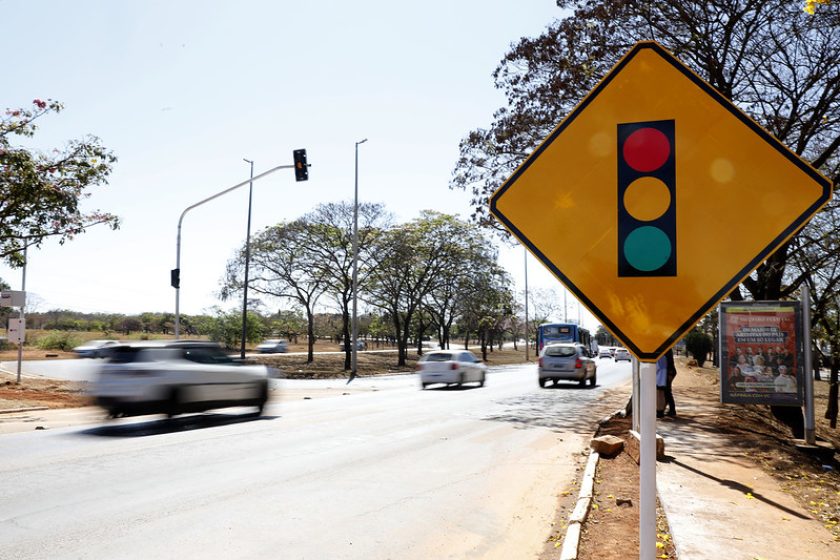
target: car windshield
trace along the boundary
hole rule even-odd
[[[545,352],[545,356],[558,357],[567,357],[575,355],[578,352],[574,346],[560,345],[555,346],[550,346],[546,347]]]
[[[433,353],[427,354],[420,360],[427,362],[442,362],[449,361],[453,359],[452,354],[448,352],[441,352],[437,353]]]

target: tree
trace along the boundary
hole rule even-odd
[[[512,314],[514,295],[511,288],[511,279],[508,273],[496,265],[483,274],[472,277],[470,289],[463,295],[459,302],[461,310],[462,324],[458,325],[464,333],[472,332],[476,334],[480,344],[483,360],[487,360],[488,345],[504,330],[505,323]],[[468,335],[465,339],[465,346],[468,346]]]
[[[698,366],[702,367],[713,347],[713,342],[711,337],[706,333],[696,328],[685,336],[686,351],[694,357]]]
[[[242,330],[242,317],[241,310],[234,309],[226,312],[217,307],[214,320],[210,326],[209,339],[218,342],[228,349],[234,349],[241,346]],[[245,333],[246,341],[251,343],[260,341],[264,334],[263,320],[258,314],[248,311],[246,315],[246,329]]]
[[[398,345],[398,365],[404,366],[407,358],[407,347],[411,332],[412,320],[430,292],[437,287],[443,272],[458,264],[455,260],[457,241],[449,237],[449,225],[453,218],[437,212],[424,211],[419,218],[409,223],[386,230],[376,237],[372,244],[371,258],[374,262],[365,287],[367,303],[380,308],[390,316]]]
[[[740,2],[675,0],[671,2],[636,2],[632,0],[615,0],[593,3],[559,1],[558,6],[575,8],[574,15],[551,24],[540,37],[521,39],[504,58],[494,73],[496,87],[505,91],[508,105],[497,110],[490,128],[473,130],[462,141],[451,187],[468,189],[473,193],[474,218],[481,224],[500,229],[487,212],[486,199],[627,50],[636,40],[655,39],[666,46],[703,78],[793,150],[821,170],[836,183],[840,177],[840,75],[835,71],[840,64],[840,22],[834,4],[812,16],[803,13],[799,4],[785,0],[751,0]],[[793,246],[785,244],[742,284],[753,299],[781,299],[797,288],[783,282]],[[738,289],[732,297],[743,297]]]
[[[255,236],[251,243],[249,287],[253,292],[288,300],[297,304],[304,310],[307,320],[308,350],[307,363],[314,362],[314,321],[315,305],[328,286],[323,270],[317,264],[318,255],[311,245],[313,224],[303,219],[267,228]],[[244,275],[244,247],[228,264],[220,295],[225,300],[241,292]]]
[[[423,307],[428,313],[437,329],[439,348],[449,348],[452,325],[463,310],[458,301],[470,296],[469,291],[474,288],[473,278],[492,273],[498,257],[498,251],[475,224],[468,223],[451,216],[446,216],[438,225],[441,235],[449,237],[451,241],[450,252],[451,266],[442,267],[438,275],[437,281],[425,299]]]
[[[33,137],[37,129],[37,121],[47,114],[60,112],[64,107],[57,101],[35,99],[31,109],[7,109],[0,119],[0,257],[14,266],[23,266],[23,249],[27,246],[39,246],[46,237],[55,237],[62,244],[95,224],[105,223],[115,229],[120,225],[117,216],[98,211],[84,212],[79,208],[81,200],[90,196],[89,189],[94,186],[105,184],[117,157],[99,144],[99,139],[93,136],[71,141],[62,149],[53,150],[49,153],[38,153],[24,147],[13,144],[13,137]]]
[[[304,216],[303,220],[312,226],[307,230],[309,237],[309,249],[313,254],[312,264],[315,268],[315,273],[325,281],[325,292],[334,302],[341,316],[345,356],[344,370],[349,370],[351,366],[352,345],[351,340],[351,305],[353,294],[352,272],[353,266],[353,237],[354,205],[348,202],[321,204],[312,212]],[[358,207],[358,249],[357,282],[359,286],[364,283],[371,265],[370,251],[374,237],[382,229],[390,225],[390,217],[381,204],[362,203]]]

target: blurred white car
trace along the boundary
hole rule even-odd
[[[257,351],[261,353],[284,353],[288,351],[288,344],[286,340],[282,339],[268,339],[259,344],[256,348]]]
[[[598,355],[599,359],[606,358],[611,359],[613,356],[613,351],[608,347],[604,347],[599,349],[599,353]]]
[[[588,379],[591,386],[595,387],[597,380],[597,370],[595,362],[584,345],[572,343],[554,343],[544,347],[538,359],[538,380],[540,387],[544,388],[550,380],[556,386],[560,380],[577,381],[583,387]]]
[[[188,341],[170,341],[123,344],[112,346],[109,358],[100,369],[92,390],[96,404],[107,410],[111,417],[162,413],[171,417],[178,414],[234,406],[254,406],[261,415],[268,398],[268,386],[269,368],[262,365],[243,365],[234,361],[215,343]]]
[[[420,376],[421,386],[424,390],[430,384],[438,383],[460,386],[466,383],[476,382],[480,388],[484,386],[486,378],[487,366],[480,361],[472,352],[464,350],[437,350],[424,354],[417,364],[416,368]]]
[[[624,360],[630,362],[632,358],[628,350],[624,348],[618,348],[615,353],[614,358],[616,362]]]
[[[106,357],[109,348],[119,344],[119,341],[115,340],[92,340],[72,349],[80,358],[97,358]]]

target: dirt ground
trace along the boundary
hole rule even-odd
[[[753,450],[753,458],[768,474],[779,480],[783,489],[789,493],[833,535],[834,539],[840,541],[840,463],[836,458],[829,461],[816,459],[797,450],[791,441],[789,430],[773,418],[768,407],[756,405],[723,405],[719,403],[719,385],[717,369],[689,367],[681,360],[673,389],[679,413],[680,393],[702,398],[721,412],[714,416],[716,430],[735,435]],[[613,458],[600,460],[597,474],[593,506],[583,528],[579,554],[580,560],[620,560],[639,557],[638,525],[639,481],[638,465],[624,452]],[[830,441],[840,450],[840,430],[831,429],[824,416],[827,400],[828,382],[815,382],[815,407],[818,439]],[[657,558],[673,560],[677,557],[666,519],[661,508],[657,508],[658,525],[657,536]],[[600,435],[611,434],[627,439],[631,418],[616,417],[601,428]],[[565,531],[563,527],[548,541],[560,546]],[[629,499],[633,505],[617,505]],[[567,506],[569,514],[574,502]],[[657,421],[672,421],[668,418]]]

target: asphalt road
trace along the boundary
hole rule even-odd
[[[538,389],[533,365],[490,370],[486,388],[419,390],[415,374],[358,379],[349,395],[337,381],[279,381],[284,399],[276,399],[261,419],[248,418],[233,410],[166,420],[150,417],[0,435],[0,559],[214,558],[357,559],[534,558],[551,530],[559,493],[570,487],[595,421],[604,415],[603,396],[625,393],[614,388],[627,385],[631,366],[602,360],[595,389],[566,384],[556,389]]]

